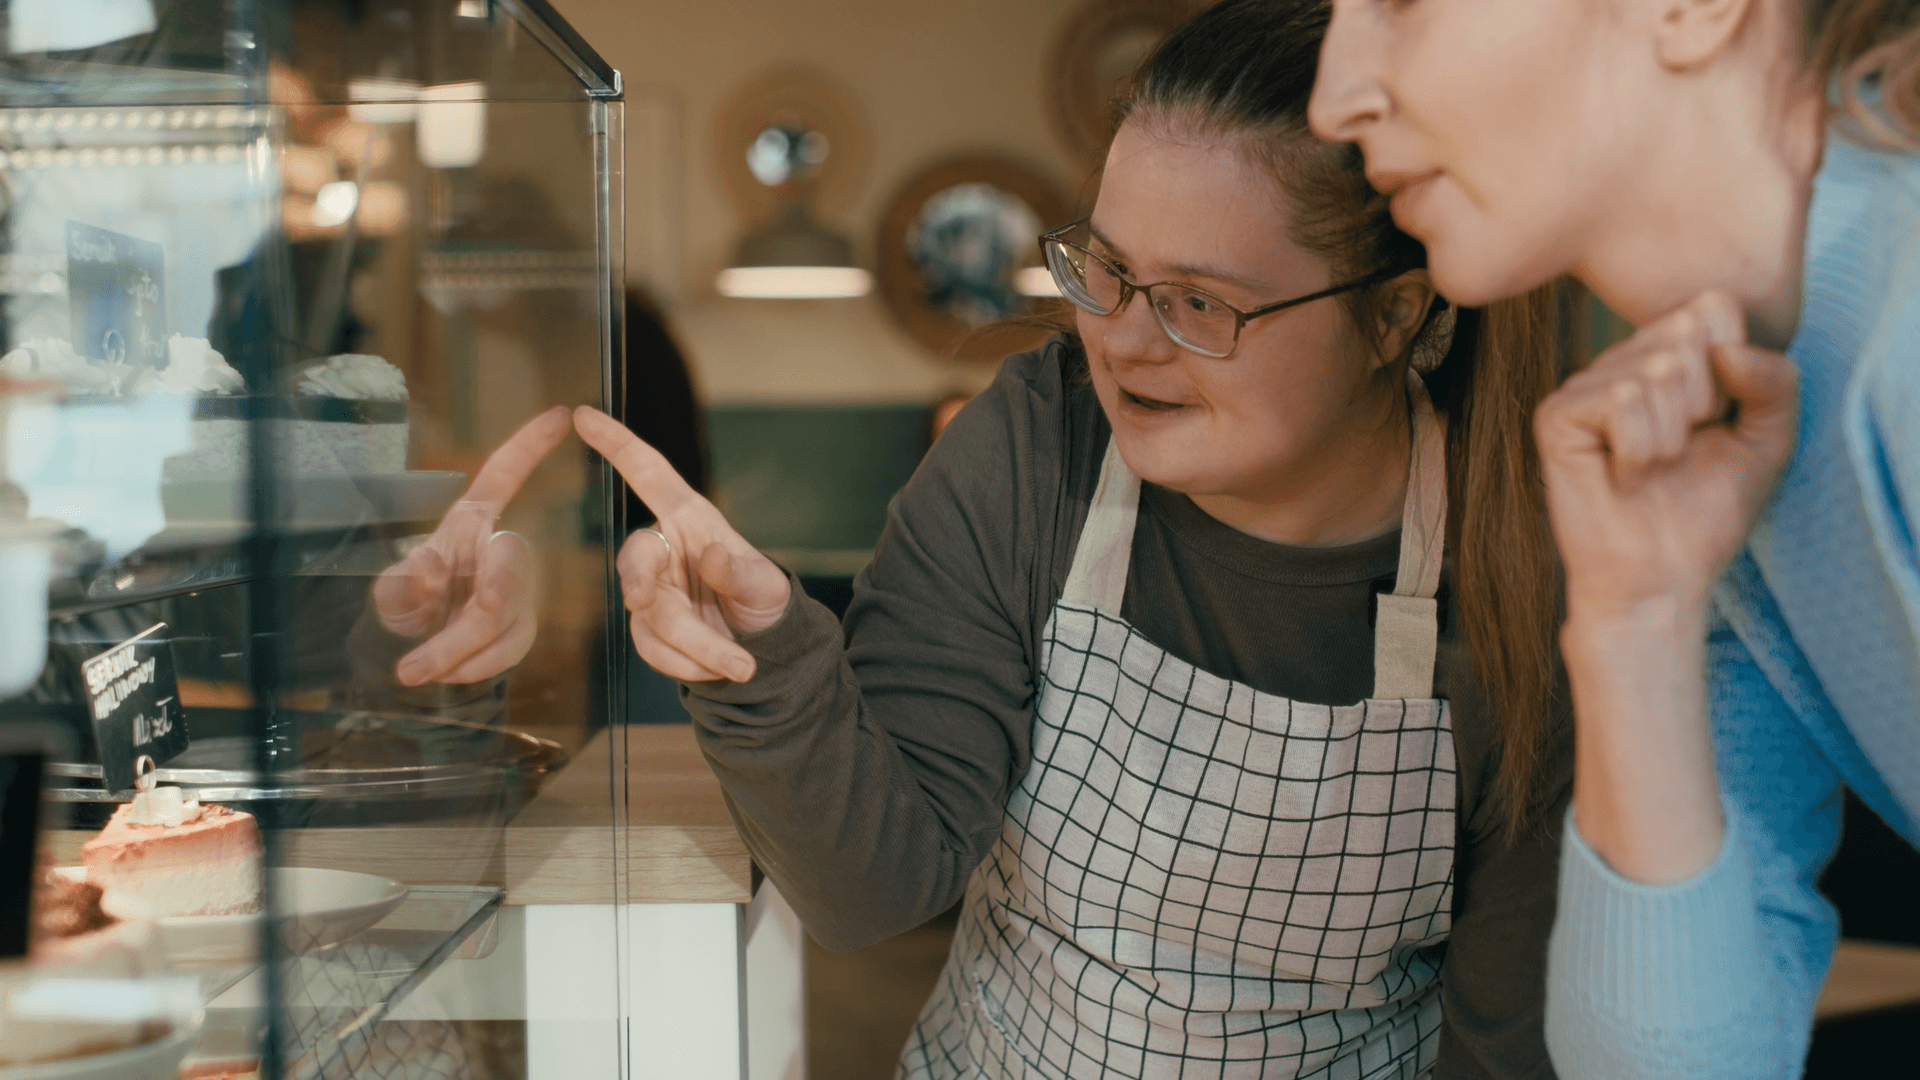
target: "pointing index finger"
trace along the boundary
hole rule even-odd
[[[556,405],[530,420],[491,453],[472,481],[461,501],[489,503],[498,510],[510,502],[538,465],[565,437],[567,429],[566,409]]]
[[[699,496],[660,453],[611,417],[589,406],[581,406],[574,411],[574,424],[581,438],[610,462],[644,503],[661,518]]]

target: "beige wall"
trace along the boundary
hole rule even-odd
[[[886,199],[918,167],[956,152],[993,151],[1024,160],[1054,178],[1071,195],[1084,180],[1050,132],[1042,94],[1045,61],[1071,0],[557,0],[555,5],[624,77],[631,101],[628,176],[630,276],[653,278],[692,357],[709,402],[913,401],[986,384],[995,365],[942,362],[897,328],[877,297],[834,301],[745,301],[720,298],[711,284],[744,229],[716,164],[716,116],[730,96],[753,79],[781,68],[809,65],[837,81],[863,107],[869,144],[868,167],[832,224],[853,237],[858,259],[871,267],[874,228]]]

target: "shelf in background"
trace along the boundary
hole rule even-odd
[[[71,531],[58,542],[58,564],[80,569],[56,578],[51,587],[50,615],[63,618],[245,582],[250,576],[246,546],[255,529],[244,513],[248,493],[243,483],[181,481],[163,487],[163,496],[170,499],[167,526],[125,557],[108,564],[97,543]],[[332,476],[289,478],[280,488],[290,503],[289,515],[272,529],[295,573],[339,572],[343,552],[432,529],[467,483],[464,472],[414,471],[386,476]],[[393,560],[389,558],[353,571],[372,574]]]
[[[170,528],[115,564],[94,561],[79,573],[55,578],[50,587],[49,616],[59,620],[239,584],[251,580],[245,546],[250,534],[244,525]],[[372,538],[366,538],[367,526],[319,528],[280,535],[285,555],[301,575],[335,572],[344,552],[373,546],[390,547],[391,526],[385,526]],[[425,531],[432,523],[422,523],[415,531]]]

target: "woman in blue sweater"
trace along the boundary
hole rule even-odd
[[[1815,881],[1837,845],[1844,784],[1911,841],[1920,813],[1920,577],[1913,532],[1920,506],[1920,143],[1920,5],[1911,0],[1335,0],[1312,109],[1317,133],[1363,147],[1371,182],[1392,194],[1396,222],[1427,244],[1434,284],[1455,303],[1480,304],[1570,272],[1639,328],[1543,404],[1535,424],[1569,591],[1562,641],[1576,704],[1578,762],[1549,976],[1547,1039],[1562,1077],[1798,1076],[1838,924]]]

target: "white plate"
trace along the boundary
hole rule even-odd
[[[190,1015],[174,1021],[171,1031],[165,1037],[137,1047],[48,1063],[0,1068],[0,1080],[177,1080],[180,1064],[199,1040],[205,1015],[197,1010]]]
[[[408,897],[408,885],[379,876],[343,870],[281,866],[271,871],[282,911],[279,921],[286,948],[296,954],[327,948],[345,942],[384,919]],[[260,913],[212,916],[172,916],[155,920],[170,964],[200,969],[250,963],[257,958]],[[139,901],[110,893],[102,902],[111,914],[139,917]],[[64,867],[55,872],[84,881],[84,867]]]

